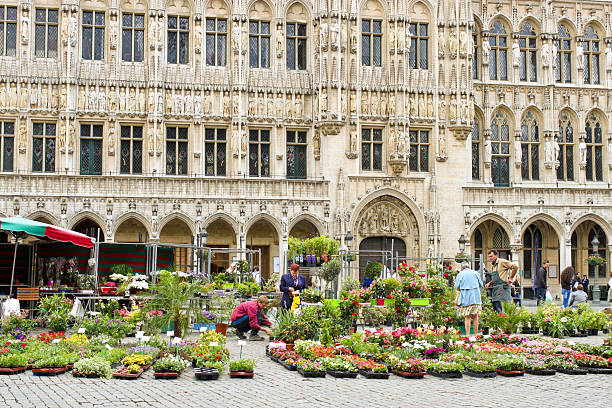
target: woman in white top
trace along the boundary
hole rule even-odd
[[[612,273],[609,281],[608,284],[609,288],[608,289],[608,294],[607,298],[608,302],[612,302]]]

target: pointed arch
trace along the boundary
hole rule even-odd
[[[52,224],[56,226],[60,226],[60,222],[58,218],[49,212],[47,211],[41,210],[37,210],[27,215],[25,218],[32,219],[30,220],[44,219],[46,223]]]
[[[469,231],[470,237],[480,225],[487,221],[494,221],[501,226],[504,231],[508,236],[511,240],[514,235],[514,230],[510,222],[500,215],[495,213],[485,213],[476,219],[471,225]]]
[[[575,177],[575,167],[578,160],[576,160],[576,149],[578,130],[578,117],[576,113],[573,109],[566,107],[559,112],[558,123],[558,129],[557,142],[559,146],[559,151],[557,161],[559,161],[559,165],[557,169],[557,180],[568,181],[573,181]]]
[[[113,236],[115,236],[118,230],[124,222],[133,219],[139,222],[145,229],[148,236],[150,237],[152,236],[151,229],[151,225],[149,221],[146,217],[141,214],[134,211],[129,212],[125,213],[118,217],[114,222],[114,231]]]
[[[235,218],[229,213],[225,211],[218,211],[211,215],[204,220],[203,225],[205,227],[207,227],[215,221],[220,219],[228,223],[233,229],[235,233],[239,232],[240,228],[239,224]]]
[[[68,224],[70,229],[73,229],[78,224],[84,220],[88,219],[99,225],[100,229],[104,230],[103,226],[105,225],[105,220],[98,214],[92,211],[81,211],[74,215]]]
[[[301,221],[307,221],[311,223],[316,229],[319,235],[325,235],[326,229],[322,221],[314,215],[306,213],[302,213],[293,217],[289,222],[288,231],[291,231],[293,227],[297,225]]]
[[[167,215],[160,221],[159,226],[160,233],[166,225],[171,222],[177,219],[180,220],[186,224],[190,230],[190,235],[193,236],[197,233],[195,225],[192,219],[188,215],[184,213],[179,211],[175,211]]]
[[[284,231],[283,227],[277,218],[273,217],[272,215],[268,213],[261,212],[254,215],[246,222],[245,227],[245,232],[248,234],[249,229],[257,222],[261,220],[264,220],[270,223],[273,227],[278,237],[284,236]]]
[[[569,236],[571,237],[572,235],[581,224],[586,221],[590,221],[596,224],[601,227],[605,234],[608,242],[612,242],[612,228],[608,222],[601,216],[597,214],[593,213],[587,213],[589,214],[584,214],[574,221],[570,229]]]
[[[304,23],[310,21],[310,17],[312,14],[311,6],[303,1],[301,0],[294,0],[288,2],[284,8],[283,12],[286,19],[289,21]]]
[[[554,230],[557,235],[557,238],[561,243],[564,239],[564,228],[557,219],[546,213],[537,213],[533,215],[523,223],[520,233],[522,236],[528,227],[534,222],[541,221],[546,223]]]

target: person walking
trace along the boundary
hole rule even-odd
[[[498,257],[498,251],[495,249],[491,249],[487,254],[492,266],[491,271],[491,281],[487,285],[488,290],[490,286],[493,290],[492,297],[492,303],[493,309],[497,312],[503,312],[502,302],[511,302],[510,284],[514,279],[519,266],[509,261]]]
[[[562,290],[563,304],[564,308],[568,307],[569,302],[569,298],[571,294],[574,280],[576,275],[574,269],[570,266],[566,266],[561,273],[560,280]]]
[[[471,328],[470,326],[473,321],[474,333],[479,332],[479,317],[482,312],[481,290],[483,283],[479,274],[470,268],[469,262],[462,262],[461,266],[461,270],[455,279],[455,287],[457,290],[456,305],[461,307],[460,315],[465,318],[465,330],[466,336],[470,335]]]
[[[537,305],[539,306],[541,302],[546,301],[547,281],[547,276],[548,270],[550,265],[548,260],[545,260],[542,265],[538,269],[536,273],[534,281],[535,289],[535,293],[537,301]]]

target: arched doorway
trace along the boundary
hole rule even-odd
[[[359,246],[359,259],[360,281],[364,278],[363,272],[367,264],[372,261],[383,263],[390,271],[393,266],[390,257],[387,253],[382,251],[388,251],[389,254],[396,259],[401,259],[406,257],[406,245],[403,239],[390,236],[382,236],[378,237],[370,237],[362,240]]]
[[[559,239],[557,234],[551,225],[546,222],[541,220],[537,220],[532,223],[524,230],[522,238],[522,260],[521,264],[524,272],[524,277],[525,281],[523,282],[525,297],[531,297],[532,293],[532,284],[535,273],[545,260],[549,260],[550,266],[548,273],[548,283],[552,283],[551,278],[558,283],[560,272],[560,262]]]
[[[272,272],[274,257],[279,257],[279,240],[277,231],[273,225],[267,219],[260,219],[251,225],[247,232],[246,239],[246,248],[256,250],[261,249],[261,262],[256,253],[253,260],[253,265],[261,264],[261,277],[266,281]]]
[[[308,220],[302,219],[293,226],[290,231],[289,236],[302,240],[319,236],[320,234],[318,230],[314,224]]]
[[[500,224],[493,220],[487,220],[478,225],[472,234],[471,239],[472,256],[475,261],[475,268],[480,269],[481,265],[480,261],[481,257],[485,266],[488,265],[487,254],[490,249],[497,249],[499,253],[499,257],[505,259],[510,259],[511,254],[510,249],[510,242],[508,234],[504,228]]]
[[[206,228],[208,234],[207,241],[207,246],[211,248],[227,249],[230,248],[237,248],[236,233],[231,224],[222,218],[218,218],[209,224]],[[224,252],[217,252],[211,262],[211,273],[223,272],[229,267],[231,260],[237,254],[232,254]]]
[[[142,222],[135,218],[129,218],[125,220],[118,226],[114,235],[114,241],[118,243],[143,243],[148,242],[149,237],[147,229]]]
[[[163,246],[164,243],[169,244],[192,244],[193,239],[190,227],[181,219],[175,218],[165,224],[161,230],[159,236],[160,246]],[[174,252],[174,264],[175,270],[184,272],[193,268],[192,259],[192,252],[191,248],[179,247],[171,247]]]
[[[599,242],[597,252],[599,256],[607,260],[609,258],[606,233],[598,223],[590,220],[586,220],[578,225],[573,232],[571,238],[571,256],[572,264],[576,272],[582,275],[588,274],[590,282],[589,293],[595,283],[599,284],[602,296],[604,299],[607,280],[607,263],[598,267],[591,265],[586,262],[586,258],[594,253],[592,245],[593,240],[596,236]]]
[[[98,239],[98,230],[99,232],[99,242],[104,242],[105,240],[104,229],[99,226],[96,222],[88,218],[85,218],[75,225],[73,228],[74,231],[84,234],[93,238]]]

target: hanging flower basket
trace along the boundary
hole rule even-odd
[[[601,265],[606,263],[606,259],[600,256],[595,254],[586,258],[587,263],[588,263],[595,266]]]

